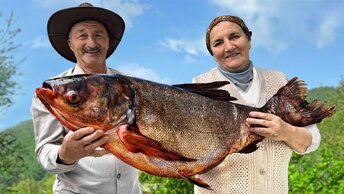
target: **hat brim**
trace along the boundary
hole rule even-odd
[[[58,53],[69,61],[76,62],[76,58],[74,54],[68,45],[68,39],[70,28],[76,23],[85,20],[94,20],[98,21],[103,24],[108,31],[109,35],[109,48],[106,57],[107,58],[113,53],[120,41],[123,35],[125,27],[124,21],[120,16],[113,12],[106,9],[101,8],[97,7],[77,7],[73,8],[69,8],[58,11],[51,16],[48,22],[47,28],[48,32],[48,36],[51,43],[53,47]]]

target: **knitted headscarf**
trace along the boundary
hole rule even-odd
[[[246,35],[249,40],[251,40],[252,33],[245,24],[243,20],[240,18],[236,16],[224,15],[225,16],[221,16],[217,17],[212,21],[207,29],[206,36],[206,45],[208,50],[211,55],[213,55],[212,50],[211,52],[210,41],[210,33],[214,26],[223,21],[227,21],[235,23],[240,26]]]

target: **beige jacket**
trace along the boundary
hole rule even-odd
[[[36,146],[35,150],[37,159],[41,166],[47,171],[56,174],[56,178],[53,189],[54,193],[68,194],[71,193],[94,194],[98,193],[105,194],[122,194],[126,193],[135,194],[141,193],[140,185],[138,179],[138,171],[134,168],[119,160],[111,154],[108,154],[101,157],[87,157],[80,159],[77,163],[70,165],[64,165],[56,162],[58,150],[62,142],[64,137],[69,131],[69,130],[62,126],[60,122],[46,109],[36,96],[34,96],[32,101],[31,112],[33,120],[35,135]],[[58,77],[79,74],[83,74],[83,71],[77,66],[57,76]],[[112,69],[108,69],[106,73],[119,73]]]
[[[274,141],[265,139],[257,145],[259,145],[259,149],[252,153],[248,154],[231,154],[219,165],[213,169],[205,173],[197,176],[210,185],[213,191],[211,191],[195,186],[195,193],[200,194],[225,194],[229,193],[238,194],[279,194],[288,193],[288,167],[292,152],[291,148],[287,146],[284,142]],[[280,72],[272,70],[266,70],[254,68],[254,76],[252,84],[248,90],[247,94],[240,92],[234,84],[228,84],[222,88],[230,92],[231,95],[239,99],[234,103],[236,103],[259,107],[263,106],[267,101],[271,97],[275,94],[280,87],[284,86],[287,81],[286,76]],[[229,81],[216,67],[209,72],[194,78],[193,82],[197,83],[217,81]],[[312,145],[307,152],[314,151],[319,146],[320,140],[320,135],[315,124],[312,128],[315,130]],[[314,137],[319,135],[318,139]]]

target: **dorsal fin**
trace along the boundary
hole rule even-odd
[[[190,92],[198,94],[204,96],[208,97],[214,100],[226,101],[230,101],[237,100],[237,98],[230,96],[230,94],[228,91],[220,89],[219,88],[225,85],[229,84],[229,82],[227,81],[215,81],[217,82],[203,83],[181,84],[171,85],[175,87],[181,88]]]

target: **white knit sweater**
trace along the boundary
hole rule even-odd
[[[246,194],[279,194],[288,193],[288,165],[291,157],[292,151],[284,142],[281,142],[264,139],[259,145],[259,149],[252,153],[248,154],[231,154],[219,165],[213,169],[203,174],[197,176],[209,184],[213,190],[212,191],[195,186],[195,193],[200,194],[225,194],[230,193],[237,194],[241,193]],[[275,94],[280,87],[284,86],[287,81],[286,76],[282,73],[277,71],[254,68],[254,75],[253,82],[247,92],[243,93],[238,90],[234,84],[227,85],[221,88],[229,91],[231,95],[239,99],[235,103],[250,105],[255,104],[256,107],[261,107]],[[194,78],[192,82],[199,83],[217,81],[229,81],[218,69],[214,68],[209,72]]]

